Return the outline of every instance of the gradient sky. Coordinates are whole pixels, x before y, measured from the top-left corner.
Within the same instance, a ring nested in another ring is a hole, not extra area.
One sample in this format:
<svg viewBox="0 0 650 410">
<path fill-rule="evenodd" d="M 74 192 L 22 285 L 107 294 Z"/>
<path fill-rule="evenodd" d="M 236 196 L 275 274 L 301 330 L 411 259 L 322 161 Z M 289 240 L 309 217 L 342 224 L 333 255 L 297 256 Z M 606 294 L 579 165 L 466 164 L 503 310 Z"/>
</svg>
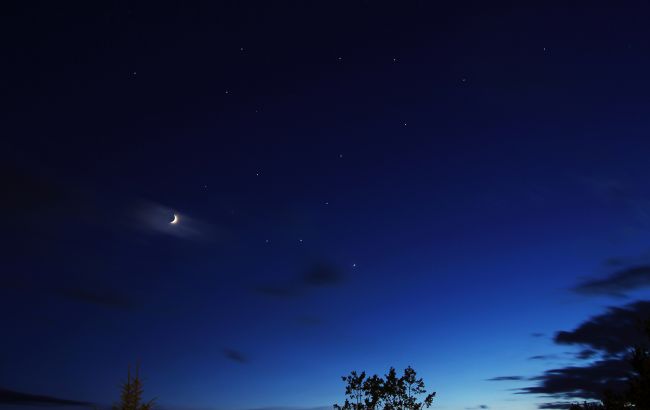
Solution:
<svg viewBox="0 0 650 410">
<path fill-rule="evenodd" d="M 343 399 L 341 376 L 354 369 L 380 373 L 412 365 L 438 395 L 433 408 L 459 410 L 485 405 L 495 409 L 533 409 L 548 399 L 514 390 L 536 384 L 532 380 L 488 381 L 503 376 L 534 377 L 549 368 L 572 364 L 571 348 L 553 342 L 555 331 L 570 330 L 607 307 L 648 299 L 649 268 L 626 285 L 619 280 L 626 267 L 647 266 L 650 230 L 650 114 L 650 7 L 644 2 L 577 3 L 409 2 L 157 2 L 119 1 L 64 5 L 48 2 L 7 7 L 0 21 L 2 44 L 2 116 L 3 256 L 0 262 L 3 334 L 0 340 L 0 389 L 108 405 L 114 401 L 129 364 L 140 362 L 147 394 L 166 408 L 188 410 L 328 406 Z M 176 212 L 179 224 L 168 224 Z"/>
</svg>

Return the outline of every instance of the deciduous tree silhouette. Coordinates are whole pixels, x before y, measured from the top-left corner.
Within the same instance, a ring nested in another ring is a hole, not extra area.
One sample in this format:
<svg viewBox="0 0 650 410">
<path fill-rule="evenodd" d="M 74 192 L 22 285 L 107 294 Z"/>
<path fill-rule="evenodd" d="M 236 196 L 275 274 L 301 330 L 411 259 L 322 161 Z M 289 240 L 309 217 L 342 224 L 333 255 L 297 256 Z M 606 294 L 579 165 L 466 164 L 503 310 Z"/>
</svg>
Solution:
<svg viewBox="0 0 650 410">
<path fill-rule="evenodd" d="M 394 368 L 390 368 L 388 373 L 383 378 L 376 375 L 366 378 L 366 373 L 353 371 L 347 376 L 343 376 L 342 380 L 346 383 L 345 394 L 346 398 L 343 405 L 334 404 L 334 409 L 339 410 L 420 410 L 431 405 L 436 393 L 434 392 L 425 396 L 423 400 L 419 401 L 420 396 L 426 394 L 425 385 L 422 378 L 418 379 L 415 370 L 409 366 L 404 371 L 402 376 L 398 377 Z"/>
<path fill-rule="evenodd" d="M 569 407 L 569 410 L 600 410 L 604 409 L 604 408 L 603 404 L 594 402 L 586 402 L 586 401 L 581 404 L 574 404 Z"/>
<path fill-rule="evenodd" d="M 630 380 L 629 389 L 626 395 L 628 401 L 634 405 L 636 409 L 650 410 L 650 347 L 647 345 L 643 346 L 636 346 L 631 356 L 631 363 L 634 370 L 635 374 Z M 645 322 L 645 330 L 649 342 L 650 340 L 650 320 Z"/>
<path fill-rule="evenodd" d="M 142 401 L 143 387 L 142 380 L 139 375 L 139 368 L 136 366 L 135 376 L 132 378 L 130 366 L 128 372 L 127 379 L 121 386 L 120 402 L 113 405 L 113 410 L 152 410 L 154 405 L 154 398 L 146 403 Z"/>
</svg>

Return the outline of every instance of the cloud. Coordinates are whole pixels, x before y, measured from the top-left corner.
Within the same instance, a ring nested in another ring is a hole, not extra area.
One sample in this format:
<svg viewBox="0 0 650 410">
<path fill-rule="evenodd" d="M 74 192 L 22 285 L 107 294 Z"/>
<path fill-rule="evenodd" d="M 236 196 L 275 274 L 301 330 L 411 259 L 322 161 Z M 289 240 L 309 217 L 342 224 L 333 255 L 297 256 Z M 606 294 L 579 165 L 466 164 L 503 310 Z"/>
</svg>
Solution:
<svg viewBox="0 0 650 410">
<path fill-rule="evenodd" d="M 498 377 L 494 377 L 492 378 L 486 380 L 488 381 L 515 381 L 526 380 L 526 378 L 522 376 L 499 376 Z"/>
<path fill-rule="evenodd" d="M 21 214 L 29 214 L 42 212 L 47 210 L 54 204 L 59 202 L 65 197 L 66 193 L 59 185 L 48 179 L 34 175 L 15 166 L 4 164 L 0 166 L 0 184 L 3 188 L 4 199 L 0 204 L 0 208 L 4 214 L 13 216 Z"/>
<path fill-rule="evenodd" d="M 253 287 L 253 290 L 258 293 L 268 296 L 282 298 L 288 298 L 296 296 L 299 294 L 298 290 L 294 287 L 290 285 L 265 284 L 263 285 L 258 285 Z"/>
<path fill-rule="evenodd" d="M 640 322 L 646 318 L 650 318 L 650 301 L 641 301 L 621 307 L 609 307 L 605 313 L 595 316 L 584 322 L 572 331 L 563 331 L 557 332 L 554 338 L 555 343 L 563 345 L 579 345 L 597 351 L 601 351 L 611 356 L 626 353 L 629 347 L 643 342 L 645 337 Z"/>
<path fill-rule="evenodd" d="M 108 308 L 123 309 L 127 310 L 136 308 L 137 305 L 134 299 L 122 292 L 108 287 L 96 281 L 87 281 L 73 280 L 68 278 L 67 282 L 76 282 L 68 284 L 59 284 L 67 281 L 62 278 L 58 278 L 58 283 L 53 283 L 15 276 L 17 277 L 7 278 L 0 282 L 0 290 L 28 293 L 32 297 L 48 297 L 52 296 L 80 303 L 99 306 Z"/>
<path fill-rule="evenodd" d="M 626 386 L 626 378 L 631 370 L 630 366 L 625 360 L 617 359 L 599 360 L 587 366 L 572 366 L 548 370 L 541 375 L 530 379 L 538 382 L 538 385 L 518 389 L 518 394 L 534 394 L 569 400 L 574 399 L 600 399 L 605 390 L 620 391 Z"/>
<path fill-rule="evenodd" d="M 590 349 L 586 349 L 582 350 L 576 354 L 576 358 L 583 360 L 589 359 L 595 356 L 598 353 L 594 350 Z"/>
<path fill-rule="evenodd" d="M 528 358 L 528 360 L 553 360 L 558 358 L 558 356 L 556 355 L 536 355 Z"/>
<path fill-rule="evenodd" d="M 90 407 L 94 405 L 88 402 L 58 398 L 49 396 L 26 393 L 0 388 L 0 404 L 34 406 L 77 406 Z"/>
<path fill-rule="evenodd" d="M 152 202 L 141 202 L 134 213 L 137 222 L 142 230 L 149 233 L 153 233 L 162 234 L 185 239 L 197 239 L 205 234 L 207 227 L 205 223 L 203 223 L 168 206 Z M 175 223 L 170 223 L 174 220 L 178 221 Z"/>
<path fill-rule="evenodd" d="M 600 399 L 605 391 L 610 390 L 615 392 L 623 390 L 627 385 L 627 378 L 632 370 L 627 357 L 630 347 L 643 343 L 645 339 L 641 324 L 643 319 L 650 318 L 650 301 L 640 301 L 620 307 L 609 307 L 602 313 L 592 317 L 570 331 L 558 331 L 554 338 L 555 344 L 582 347 L 574 358 L 585 365 L 574 365 L 547 370 L 543 374 L 527 379 L 537 384 L 517 389 L 517 394 L 532 394 L 557 400 L 543 404 L 540 408 L 551 409 L 567 409 L 569 401 L 596 400 Z"/>
<path fill-rule="evenodd" d="M 72 186 L 56 180 L 53 173 L 42 169 L 38 174 L 19 166 L 10 164 L 1 164 L 0 169 L 0 185 L 3 189 L 3 199 L 0 203 L 0 210 L 7 216 L 0 223 L 21 228 L 28 226 L 38 232 L 46 232 L 48 238 L 54 238 L 55 228 L 62 228 L 61 231 L 67 232 L 70 226 L 100 228 L 107 230 L 139 230 L 143 232 L 165 234 L 181 238 L 193 238 L 207 234 L 211 229 L 207 224 L 170 207 L 155 202 L 126 196 L 118 193 L 99 190 L 94 187 Z M 175 214 L 179 216 L 179 224 L 169 224 Z M 31 235 L 39 238 L 45 235 Z"/>
<path fill-rule="evenodd" d="M 650 286 L 650 266 L 646 265 L 642 265 L 618 270 L 604 278 L 584 281 L 572 289 L 577 293 L 594 295 L 610 295 L 619 297 L 623 297 L 628 292 L 637 289 Z"/>
<path fill-rule="evenodd" d="M 105 307 L 129 310 L 135 308 L 135 302 L 122 293 L 113 290 L 97 288 L 70 287 L 56 290 L 57 293 L 66 298 L 75 301 Z"/>
<path fill-rule="evenodd" d="M 558 409 L 565 410 L 570 408 L 574 403 L 575 402 L 569 402 L 565 401 L 563 402 L 551 402 L 539 404 L 538 407 L 540 409 Z"/>
<path fill-rule="evenodd" d="M 304 285 L 312 287 L 319 287 L 337 285 L 343 281 L 343 276 L 341 272 L 332 265 L 324 263 L 319 263 L 309 268 L 302 276 L 302 281 Z"/>
<path fill-rule="evenodd" d="M 236 350 L 227 348 L 223 350 L 224 356 L 230 360 L 241 364 L 245 364 L 249 362 L 248 358 L 242 353 Z"/>
<path fill-rule="evenodd" d="M 282 282 L 261 284 L 253 287 L 255 292 L 268 296 L 282 298 L 289 298 L 302 295 L 307 292 L 316 288 L 337 286 L 344 281 L 344 276 L 341 270 L 330 264 L 321 262 L 310 266 L 299 275 L 289 280 Z"/>
</svg>

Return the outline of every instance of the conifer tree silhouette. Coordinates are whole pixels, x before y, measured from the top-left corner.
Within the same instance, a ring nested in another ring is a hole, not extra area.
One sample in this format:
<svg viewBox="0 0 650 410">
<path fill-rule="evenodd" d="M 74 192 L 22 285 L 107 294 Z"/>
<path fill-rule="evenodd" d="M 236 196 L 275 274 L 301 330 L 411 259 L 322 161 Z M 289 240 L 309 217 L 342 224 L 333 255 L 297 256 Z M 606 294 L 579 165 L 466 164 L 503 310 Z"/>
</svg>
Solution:
<svg viewBox="0 0 650 410">
<path fill-rule="evenodd" d="M 143 391 L 143 383 L 139 373 L 139 367 L 136 365 L 135 375 L 133 378 L 131 374 L 131 369 L 129 366 L 127 379 L 121 386 L 120 402 L 115 404 L 112 409 L 115 410 L 153 410 L 154 406 L 154 399 L 144 403 L 142 399 Z"/>
</svg>

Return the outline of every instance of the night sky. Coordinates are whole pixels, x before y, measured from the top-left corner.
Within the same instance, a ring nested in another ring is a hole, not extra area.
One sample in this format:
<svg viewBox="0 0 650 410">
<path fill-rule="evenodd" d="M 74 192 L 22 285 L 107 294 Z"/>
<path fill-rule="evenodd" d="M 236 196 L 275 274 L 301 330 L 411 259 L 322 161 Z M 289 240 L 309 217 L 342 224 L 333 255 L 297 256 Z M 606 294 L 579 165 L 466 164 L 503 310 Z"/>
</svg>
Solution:
<svg viewBox="0 0 650 410">
<path fill-rule="evenodd" d="M 3 6 L 0 28 L 2 258 L 0 262 L 0 407 L 20 410 L 46 405 L 72 409 L 105 408 L 117 400 L 128 366 L 138 363 L 145 380 L 145 398 L 155 397 L 164 410 L 314 409 L 342 402 L 344 390 L 340 377 L 355 369 L 375 373 L 412 365 L 437 394 L 432 409 L 530 409 L 596 397 L 592 386 L 621 370 L 620 356 L 633 336 L 619 326 L 650 312 L 650 27 L 648 2 L 454 2 L 348 1 L 110 2 L 28 2 Z M 588 387 L 579 392 L 566 381 L 576 376 Z"/>
</svg>

